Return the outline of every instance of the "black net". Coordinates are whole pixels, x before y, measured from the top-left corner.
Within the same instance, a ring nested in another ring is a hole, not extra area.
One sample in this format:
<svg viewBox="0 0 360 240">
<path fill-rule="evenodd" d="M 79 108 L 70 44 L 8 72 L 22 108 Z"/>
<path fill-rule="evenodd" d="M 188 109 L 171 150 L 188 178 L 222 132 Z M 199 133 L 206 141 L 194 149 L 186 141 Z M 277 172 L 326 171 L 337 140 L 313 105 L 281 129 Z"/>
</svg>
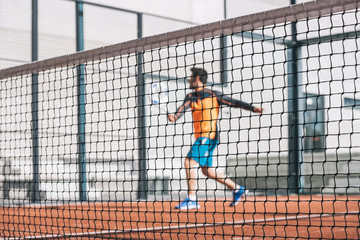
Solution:
<svg viewBox="0 0 360 240">
<path fill-rule="evenodd" d="M 353 1 L 319 1 L 192 28 L 29 64 L 0 71 L 0 190 L 0 237 L 7 239 L 102 239 L 235 239 L 266 238 L 359 239 L 359 224 L 360 146 L 357 140 L 360 135 L 360 101 L 358 75 L 358 3 Z"/>
</svg>

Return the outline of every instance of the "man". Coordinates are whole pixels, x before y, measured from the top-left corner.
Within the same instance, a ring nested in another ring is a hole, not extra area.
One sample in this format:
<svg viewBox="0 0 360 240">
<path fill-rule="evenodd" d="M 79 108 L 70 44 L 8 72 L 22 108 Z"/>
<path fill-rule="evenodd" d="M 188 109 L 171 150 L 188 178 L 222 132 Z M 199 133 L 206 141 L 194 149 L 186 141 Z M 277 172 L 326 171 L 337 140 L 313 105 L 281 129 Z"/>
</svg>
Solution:
<svg viewBox="0 0 360 240">
<path fill-rule="evenodd" d="M 185 210 L 200 208 L 196 196 L 195 189 L 197 176 L 195 166 L 199 164 L 204 175 L 217 181 L 225 185 L 229 188 L 233 190 L 233 200 L 230 206 L 235 206 L 248 191 L 245 188 L 238 185 L 233 181 L 212 167 L 212 155 L 214 150 L 218 144 L 217 120 L 220 106 L 225 105 L 232 107 L 242 108 L 248 110 L 261 114 L 264 109 L 252 106 L 250 104 L 224 96 L 220 92 L 206 89 L 207 77 L 207 72 L 202 68 L 191 68 L 192 74 L 189 81 L 190 87 L 194 91 L 186 96 L 184 102 L 177 110 L 175 114 L 168 114 L 169 121 L 174 122 L 180 118 L 184 114 L 187 109 L 191 107 L 192 111 L 194 135 L 196 140 L 194 144 L 191 148 L 184 163 L 185 167 L 188 187 L 188 197 L 177 206 L 176 209 Z"/>
</svg>

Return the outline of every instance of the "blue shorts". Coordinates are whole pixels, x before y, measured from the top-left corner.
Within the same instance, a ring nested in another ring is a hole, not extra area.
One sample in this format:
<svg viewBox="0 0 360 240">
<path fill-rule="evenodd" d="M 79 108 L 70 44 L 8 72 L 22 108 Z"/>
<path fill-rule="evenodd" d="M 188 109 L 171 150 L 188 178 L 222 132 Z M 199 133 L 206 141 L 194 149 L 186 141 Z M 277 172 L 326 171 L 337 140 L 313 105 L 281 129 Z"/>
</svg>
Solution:
<svg viewBox="0 0 360 240">
<path fill-rule="evenodd" d="M 191 148 L 187 156 L 187 157 L 192 159 L 199 163 L 201 167 L 212 167 L 212 158 L 214 149 L 215 149 L 219 142 L 215 139 L 211 139 L 204 137 L 199 137 L 195 142 Z"/>
</svg>

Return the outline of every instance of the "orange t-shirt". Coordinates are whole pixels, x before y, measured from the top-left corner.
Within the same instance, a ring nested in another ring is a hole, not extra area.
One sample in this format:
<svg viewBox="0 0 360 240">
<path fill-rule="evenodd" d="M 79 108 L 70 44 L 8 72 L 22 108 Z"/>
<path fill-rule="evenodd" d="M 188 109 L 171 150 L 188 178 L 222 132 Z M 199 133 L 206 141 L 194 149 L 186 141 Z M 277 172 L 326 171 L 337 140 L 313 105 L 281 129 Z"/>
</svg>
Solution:
<svg viewBox="0 0 360 240">
<path fill-rule="evenodd" d="M 249 104 L 232 98 L 224 95 L 220 92 L 203 88 L 198 90 L 187 95 L 183 103 L 177 110 L 175 114 L 175 118 L 178 119 L 185 113 L 185 110 L 191 107 L 192 111 L 193 121 L 194 134 L 196 139 L 200 137 L 206 137 L 212 139 L 218 138 L 217 126 L 217 122 L 219 111 L 220 105 L 228 105 L 228 106 L 241 108 L 249 110 L 253 110 L 253 107 Z"/>
</svg>

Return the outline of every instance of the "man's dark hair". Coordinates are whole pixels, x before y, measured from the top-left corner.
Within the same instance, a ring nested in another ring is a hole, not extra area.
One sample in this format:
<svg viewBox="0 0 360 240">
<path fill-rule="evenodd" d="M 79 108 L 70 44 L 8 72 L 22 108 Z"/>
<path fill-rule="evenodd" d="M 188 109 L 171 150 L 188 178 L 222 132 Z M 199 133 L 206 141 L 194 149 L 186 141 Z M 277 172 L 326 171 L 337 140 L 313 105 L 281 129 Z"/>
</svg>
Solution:
<svg viewBox="0 0 360 240">
<path fill-rule="evenodd" d="M 195 79 L 198 75 L 200 80 L 200 81 L 205 84 L 207 83 L 207 77 L 208 79 L 207 71 L 201 68 L 199 68 L 193 67 L 192 69 L 191 67 L 192 75 Z"/>
</svg>

